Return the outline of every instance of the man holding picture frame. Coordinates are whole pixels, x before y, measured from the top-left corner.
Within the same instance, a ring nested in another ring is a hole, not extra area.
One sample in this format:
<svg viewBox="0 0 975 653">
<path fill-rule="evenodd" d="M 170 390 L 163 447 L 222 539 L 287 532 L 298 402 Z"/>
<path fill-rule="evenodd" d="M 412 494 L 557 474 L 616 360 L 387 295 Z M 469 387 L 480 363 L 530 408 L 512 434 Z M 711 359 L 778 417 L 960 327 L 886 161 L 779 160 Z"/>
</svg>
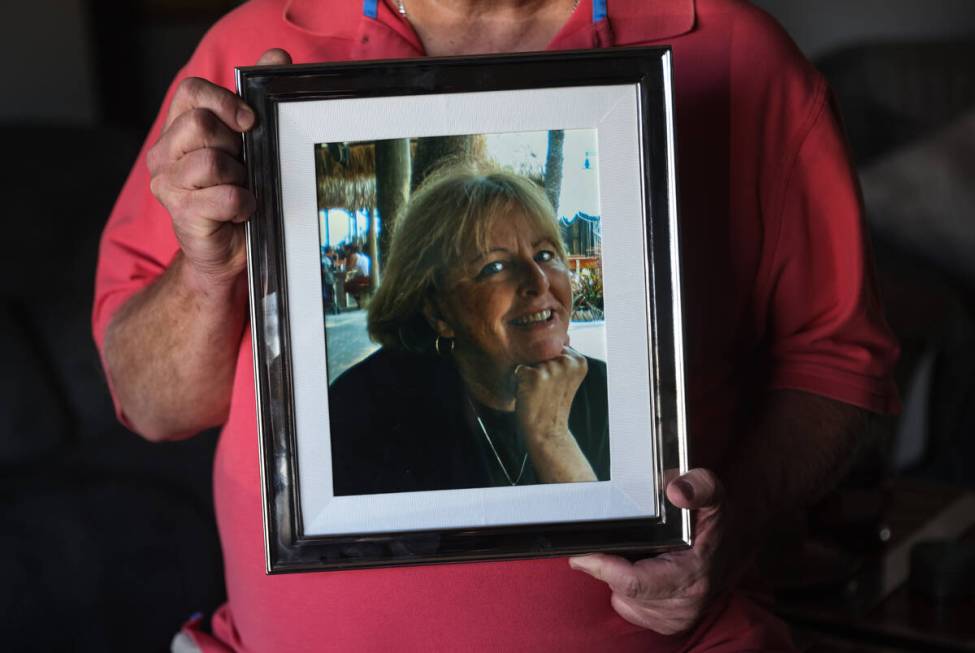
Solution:
<svg viewBox="0 0 975 653">
<path fill-rule="evenodd" d="M 225 557 L 229 602 L 212 619 L 212 635 L 195 628 L 188 636 L 204 651 L 378 650 L 789 650 L 785 628 L 735 588 L 772 518 L 815 499 L 838 479 L 870 412 L 896 411 L 898 401 L 889 375 L 897 350 L 883 322 L 871 280 L 856 186 L 824 82 L 766 15 L 735 0 L 624 0 L 396 1 L 257 0 L 238 9 L 212 29 L 175 84 L 109 222 L 102 243 L 93 324 L 121 417 L 150 440 L 178 439 L 215 425 L 225 425 L 215 464 L 216 504 Z M 663 44 L 673 46 L 685 276 L 688 404 L 695 470 L 671 483 L 666 494 L 676 505 L 696 511 L 694 548 L 635 562 L 602 554 L 573 558 L 273 576 L 263 574 L 260 498 L 242 224 L 255 208 L 239 153 L 239 133 L 252 127 L 255 115 L 232 93 L 234 65 L 485 53 Z"/>
</svg>

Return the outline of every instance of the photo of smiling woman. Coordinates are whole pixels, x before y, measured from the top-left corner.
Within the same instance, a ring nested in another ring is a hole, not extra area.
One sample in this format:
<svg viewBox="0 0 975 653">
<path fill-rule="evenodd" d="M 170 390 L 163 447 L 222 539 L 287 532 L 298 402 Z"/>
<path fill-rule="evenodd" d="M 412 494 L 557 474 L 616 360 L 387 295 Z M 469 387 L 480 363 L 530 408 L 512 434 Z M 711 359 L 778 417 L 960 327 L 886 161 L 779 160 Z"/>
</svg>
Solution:
<svg viewBox="0 0 975 653">
<path fill-rule="evenodd" d="M 368 334 L 381 348 L 334 379 L 329 390 L 334 495 L 347 495 L 609 480 L 606 363 L 577 353 L 570 340 L 569 329 L 574 304 L 572 276 L 559 222 L 542 186 L 524 176 L 482 163 L 461 162 L 426 177 L 395 224 L 380 287 L 368 303 Z"/>
</svg>

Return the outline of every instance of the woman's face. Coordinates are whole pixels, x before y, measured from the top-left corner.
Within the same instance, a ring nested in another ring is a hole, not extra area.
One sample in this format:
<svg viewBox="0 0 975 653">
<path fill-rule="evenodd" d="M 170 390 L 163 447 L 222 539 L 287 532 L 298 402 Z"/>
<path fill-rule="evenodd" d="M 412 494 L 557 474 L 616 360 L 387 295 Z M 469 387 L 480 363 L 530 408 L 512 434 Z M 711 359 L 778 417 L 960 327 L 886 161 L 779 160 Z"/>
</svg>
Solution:
<svg viewBox="0 0 975 653">
<path fill-rule="evenodd" d="M 568 330 L 572 301 L 568 270 L 550 236 L 519 212 L 494 218 L 487 239 L 487 252 L 473 252 L 446 276 L 445 285 L 430 316 L 438 335 L 455 339 L 455 355 L 468 355 L 492 364 L 495 371 L 509 371 L 519 364 L 531 364 L 551 359 L 561 354 L 564 346 L 569 343 Z"/>
</svg>

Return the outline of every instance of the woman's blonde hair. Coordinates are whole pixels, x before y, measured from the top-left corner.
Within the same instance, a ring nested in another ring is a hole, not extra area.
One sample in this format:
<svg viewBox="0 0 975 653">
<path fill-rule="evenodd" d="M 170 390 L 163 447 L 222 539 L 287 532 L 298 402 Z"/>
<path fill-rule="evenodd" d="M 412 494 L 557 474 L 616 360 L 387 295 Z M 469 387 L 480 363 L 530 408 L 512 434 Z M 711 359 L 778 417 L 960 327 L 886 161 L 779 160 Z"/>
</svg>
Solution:
<svg viewBox="0 0 975 653">
<path fill-rule="evenodd" d="M 395 222 L 381 284 L 368 307 L 368 330 L 371 338 L 387 348 L 426 351 L 432 349 L 435 335 L 423 315 L 424 304 L 433 297 L 451 268 L 469 258 L 472 251 L 487 252 L 489 232 L 494 218 L 516 213 L 523 215 L 549 238 L 564 261 L 566 254 L 553 208 L 544 191 L 538 184 L 523 176 L 478 162 L 452 162 L 430 175 L 413 194 L 405 210 Z"/>
</svg>

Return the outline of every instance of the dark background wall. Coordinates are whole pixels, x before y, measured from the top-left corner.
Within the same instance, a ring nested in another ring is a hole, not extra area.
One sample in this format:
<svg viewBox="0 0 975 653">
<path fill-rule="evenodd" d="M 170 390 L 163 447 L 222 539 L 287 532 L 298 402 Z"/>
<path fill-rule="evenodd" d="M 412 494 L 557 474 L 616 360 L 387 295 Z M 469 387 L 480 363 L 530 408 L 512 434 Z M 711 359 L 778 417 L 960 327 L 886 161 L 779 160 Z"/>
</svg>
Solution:
<svg viewBox="0 0 975 653">
<path fill-rule="evenodd" d="M 763 8 L 777 18 L 808 56 L 815 59 L 841 48 L 869 43 L 970 38 L 975 32 L 975 3 L 964 0 L 755 0 L 753 4 Z"/>
<path fill-rule="evenodd" d="M 29 3 L 4 3 L 0 11 L 0 60 L 10 63 L 0 104 L 0 120 L 63 121 L 82 124 L 93 124 L 98 118 L 94 82 L 96 78 L 88 8 L 83 0 L 37 0 Z"/>
<path fill-rule="evenodd" d="M 0 59 L 12 63 L 0 109 L 0 121 L 86 125 L 112 124 L 142 127 L 153 117 L 169 81 L 191 52 L 207 27 L 223 13 L 240 3 L 234 0 L 134 0 L 120 3 L 112 0 L 35 0 L 31 2 L 9 2 L 0 7 Z"/>
</svg>

